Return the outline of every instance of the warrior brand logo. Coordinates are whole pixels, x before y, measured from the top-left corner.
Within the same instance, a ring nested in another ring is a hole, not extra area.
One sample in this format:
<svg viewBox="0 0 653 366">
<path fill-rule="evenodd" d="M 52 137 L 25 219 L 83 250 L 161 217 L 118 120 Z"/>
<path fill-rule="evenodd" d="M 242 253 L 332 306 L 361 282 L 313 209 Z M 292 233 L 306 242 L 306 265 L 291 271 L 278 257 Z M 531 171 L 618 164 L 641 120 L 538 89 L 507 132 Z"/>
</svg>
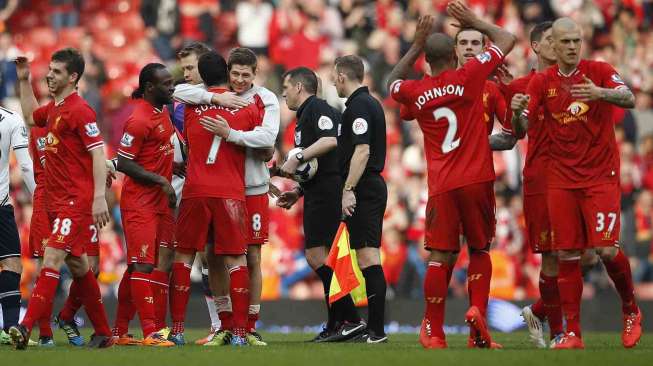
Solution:
<svg viewBox="0 0 653 366">
<path fill-rule="evenodd" d="M 557 96 L 557 89 L 555 88 L 549 88 L 551 89 L 547 89 L 547 96 L 548 98 L 552 98 Z"/>
<path fill-rule="evenodd" d="M 86 123 L 85 128 L 87 136 L 92 137 L 96 137 L 100 135 L 100 132 L 95 121 L 90 123 Z"/>
<path fill-rule="evenodd" d="M 439 304 L 443 302 L 443 297 L 426 297 L 426 301 L 429 303 L 435 304 Z"/>
<path fill-rule="evenodd" d="M 604 231 L 603 234 L 602 241 L 609 241 L 613 240 L 612 235 L 612 231 Z"/>
<path fill-rule="evenodd" d="M 120 143 L 122 146 L 127 147 L 131 147 L 134 139 L 134 136 L 130 135 L 129 133 L 125 132 L 122 137 Z"/>
<path fill-rule="evenodd" d="M 589 109 L 589 107 L 586 103 L 576 101 L 571 104 L 570 105 L 567 109 L 568 112 L 572 115 L 577 117 L 581 116 L 586 113 Z"/>
<path fill-rule="evenodd" d="M 472 281 L 479 280 L 483 275 L 479 273 L 475 274 L 472 274 L 468 276 L 468 281 L 470 282 Z"/>
</svg>

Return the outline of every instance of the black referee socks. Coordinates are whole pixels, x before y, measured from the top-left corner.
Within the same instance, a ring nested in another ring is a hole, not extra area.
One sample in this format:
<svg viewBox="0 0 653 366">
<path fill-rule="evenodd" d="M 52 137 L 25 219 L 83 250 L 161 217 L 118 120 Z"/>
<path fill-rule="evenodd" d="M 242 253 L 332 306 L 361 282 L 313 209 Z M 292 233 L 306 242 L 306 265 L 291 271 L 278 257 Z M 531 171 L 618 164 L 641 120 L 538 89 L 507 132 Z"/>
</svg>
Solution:
<svg viewBox="0 0 653 366">
<path fill-rule="evenodd" d="M 386 283 L 383 270 L 381 265 L 375 265 L 366 268 L 361 271 L 365 279 L 368 304 L 368 323 L 367 327 L 373 331 L 376 336 L 384 336 L 384 316 L 386 292 Z"/>
<path fill-rule="evenodd" d="M 10 327 L 18 324 L 20 309 L 20 301 L 21 297 L 19 288 L 21 274 L 10 271 L 4 270 L 0 272 L 0 305 L 2 305 L 3 322 L 3 326 L 6 331 Z"/>
<path fill-rule="evenodd" d="M 323 283 L 326 304 L 327 304 L 328 313 L 327 328 L 329 330 L 334 330 L 335 324 L 336 319 L 334 315 L 334 310 L 332 306 L 329 306 L 329 297 L 330 285 L 333 272 L 331 268 L 325 265 L 323 265 L 315 270 L 316 273 L 320 278 Z"/>
</svg>

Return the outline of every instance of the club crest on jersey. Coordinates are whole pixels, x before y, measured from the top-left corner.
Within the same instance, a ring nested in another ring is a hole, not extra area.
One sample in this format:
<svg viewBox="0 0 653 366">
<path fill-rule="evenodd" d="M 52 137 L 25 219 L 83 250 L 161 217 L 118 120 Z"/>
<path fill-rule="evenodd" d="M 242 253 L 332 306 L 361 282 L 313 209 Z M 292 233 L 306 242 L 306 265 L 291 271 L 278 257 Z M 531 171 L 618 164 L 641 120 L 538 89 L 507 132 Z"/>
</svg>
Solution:
<svg viewBox="0 0 653 366">
<path fill-rule="evenodd" d="M 320 117 L 318 121 L 318 127 L 322 130 L 328 130 L 333 128 L 333 121 L 328 116 L 324 116 L 324 115 Z"/>
<path fill-rule="evenodd" d="M 96 137 L 100 135 L 100 132 L 97 126 L 97 123 L 95 122 L 90 122 L 92 123 L 88 123 L 84 126 L 86 131 L 87 136 L 92 137 Z"/>
<path fill-rule="evenodd" d="M 120 143 L 122 146 L 127 147 L 131 147 L 134 139 L 134 136 L 130 135 L 129 133 L 125 132 L 122 137 Z"/>
<path fill-rule="evenodd" d="M 589 110 L 589 106 L 586 104 L 582 102 L 574 101 L 576 102 L 571 103 L 567 110 L 570 114 L 576 117 L 582 116 L 584 114 Z"/>
<path fill-rule="evenodd" d="M 611 76 L 611 80 L 616 83 L 621 84 L 625 84 L 620 75 L 615 73 Z"/>
<path fill-rule="evenodd" d="M 294 137 L 294 141 L 296 146 L 299 146 L 301 143 L 301 131 L 296 131 Z"/>
<path fill-rule="evenodd" d="M 355 119 L 352 125 L 352 129 L 353 133 L 357 135 L 361 135 L 367 132 L 368 128 L 368 124 L 366 120 L 362 118 L 359 118 Z"/>
<path fill-rule="evenodd" d="M 486 63 L 490 61 L 492 57 L 491 53 L 488 51 L 486 51 L 476 56 L 477 60 L 482 64 Z"/>
</svg>

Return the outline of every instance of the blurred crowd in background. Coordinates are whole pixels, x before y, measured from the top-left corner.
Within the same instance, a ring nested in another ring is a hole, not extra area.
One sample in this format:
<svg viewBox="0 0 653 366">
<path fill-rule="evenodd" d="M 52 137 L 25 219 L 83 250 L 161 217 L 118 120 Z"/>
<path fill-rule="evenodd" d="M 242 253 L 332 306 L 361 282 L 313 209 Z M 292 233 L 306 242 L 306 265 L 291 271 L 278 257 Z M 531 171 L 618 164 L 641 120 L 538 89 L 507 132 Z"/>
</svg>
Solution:
<svg viewBox="0 0 653 366">
<path fill-rule="evenodd" d="M 382 240 L 382 258 L 391 297 L 420 299 L 425 271 L 423 243 L 424 215 L 427 196 L 422 135 L 416 123 L 400 121 L 397 105 L 389 99 L 385 87 L 387 75 L 411 44 L 418 15 L 438 14 L 438 29 L 453 35 L 455 31 L 445 13 L 446 0 L 340 0 L 215 1 L 210 0 L 0 0 L 0 101 L 3 106 L 19 110 L 16 94 L 16 77 L 12 59 L 23 53 L 31 59 L 34 87 L 43 103 L 48 99 L 44 78 L 52 51 L 68 45 L 79 48 L 86 59 L 86 70 L 79 86 L 82 95 L 98 113 L 98 123 L 107 143 L 107 156 L 113 156 L 132 106 L 129 97 L 138 80 L 138 72 L 146 63 L 163 61 L 182 79 L 175 55 L 184 44 L 194 40 L 205 42 L 225 54 L 236 45 L 252 48 L 259 56 L 256 82 L 280 94 L 282 71 L 298 66 L 313 68 L 323 79 L 325 97 L 335 108 L 345 108 L 328 79 L 336 56 L 353 53 L 365 58 L 367 74 L 365 83 L 385 107 L 387 126 L 387 160 L 385 174 L 389 193 Z M 622 211 L 622 244 L 631 261 L 639 297 L 653 299 L 653 134 L 642 131 L 642 126 L 653 125 L 653 32 L 649 32 L 653 19 L 653 0 L 467 0 L 468 4 L 480 15 L 518 35 L 519 42 L 505 61 L 514 77 L 520 77 L 534 67 L 536 59 L 529 45 L 529 31 L 534 24 L 561 16 L 573 17 L 584 27 L 584 57 L 603 60 L 613 64 L 637 95 L 635 111 L 617 110 L 616 127 L 621 153 Z M 531 254 L 525 235 L 521 190 L 521 171 L 527 144 L 521 140 L 513 151 L 495 153 L 497 230 L 492 252 L 493 274 L 491 296 L 518 301 L 538 296 L 539 256 Z M 281 298 L 305 299 L 323 297 L 321 283 L 313 276 L 303 257 L 301 204 L 288 211 L 275 207 L 272 199 L 270 243 L 263 248 L 264 301 Z M 115 182 L 109 194 L 114 219 L 111 225 L 101 231 L 101 282 L 106 295 L 115 292 L 126 263 L 119 209 L 121 180 Z M 23 244 L 27 245 L 32 199 L 23 187 L 18 169 L 12 171 L 12 194 Z M 277 161 L 291 148 L 294 114 L 280 97 L 282 109 Z M 609 280 L 599 264 L 586 276 L 585 297 L 590 298 L 598 291 L 609 290 Z M 467 258 L 463 248 L 450 289 L 454 296 L 465 296 Z M 419 77 L 427 69 L 422 60 L 415 65 L 414 76 Z M 274 182 L 282 189 L 292 187 L 292 182 L 274 178 Z M 26 274 L 32 273 L 34 265 L 25 259 Z M 31 276 L 22 276 L 27 290 Z"/>
</svg>

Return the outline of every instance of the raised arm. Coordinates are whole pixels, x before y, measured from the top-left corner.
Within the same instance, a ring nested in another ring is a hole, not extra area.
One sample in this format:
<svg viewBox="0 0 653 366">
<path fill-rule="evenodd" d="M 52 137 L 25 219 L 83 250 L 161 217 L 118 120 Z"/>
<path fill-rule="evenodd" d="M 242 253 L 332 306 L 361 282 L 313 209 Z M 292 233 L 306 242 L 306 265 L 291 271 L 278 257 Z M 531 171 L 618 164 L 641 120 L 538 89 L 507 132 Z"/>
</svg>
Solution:
<svg viewBox="0 0 653 366">
<path fill-rule="evenodd" d="M 413 43 L 408 51 L 395 66 L 388 77 L 387 88 L 389 89 L 396 80 L 403 80 L 407 78 L 413 66 L 422 52 L 427 39 L 431 32 L 434 19 L 431 15 L 426 15 L 419 18 Z"/>
<path fill-rule="evenodd" d="M 508 54 L 512 49 L 516 41 L 516 36 L 505 30 L 493 24 L 487 22 L 477 17 L 463 2 L 457 0 L 449 3 L 447 7 L 448 13 L 459 21 L 461 27 L 471 27 L 483 33 L 489 37 L 493 44 L 501 50 L 504 56 Z"/>
<path fill-rule="evenodd" d="M 31 83 L 31 79 L 28 58 L 20 56 L 15 60 L 19 85 L 19 92 L 20 102 L 26 126 L 30 127 L 34 126 L 33 113 L 38 107 L 38 102 L 35 96 Z"/>
</svg>

